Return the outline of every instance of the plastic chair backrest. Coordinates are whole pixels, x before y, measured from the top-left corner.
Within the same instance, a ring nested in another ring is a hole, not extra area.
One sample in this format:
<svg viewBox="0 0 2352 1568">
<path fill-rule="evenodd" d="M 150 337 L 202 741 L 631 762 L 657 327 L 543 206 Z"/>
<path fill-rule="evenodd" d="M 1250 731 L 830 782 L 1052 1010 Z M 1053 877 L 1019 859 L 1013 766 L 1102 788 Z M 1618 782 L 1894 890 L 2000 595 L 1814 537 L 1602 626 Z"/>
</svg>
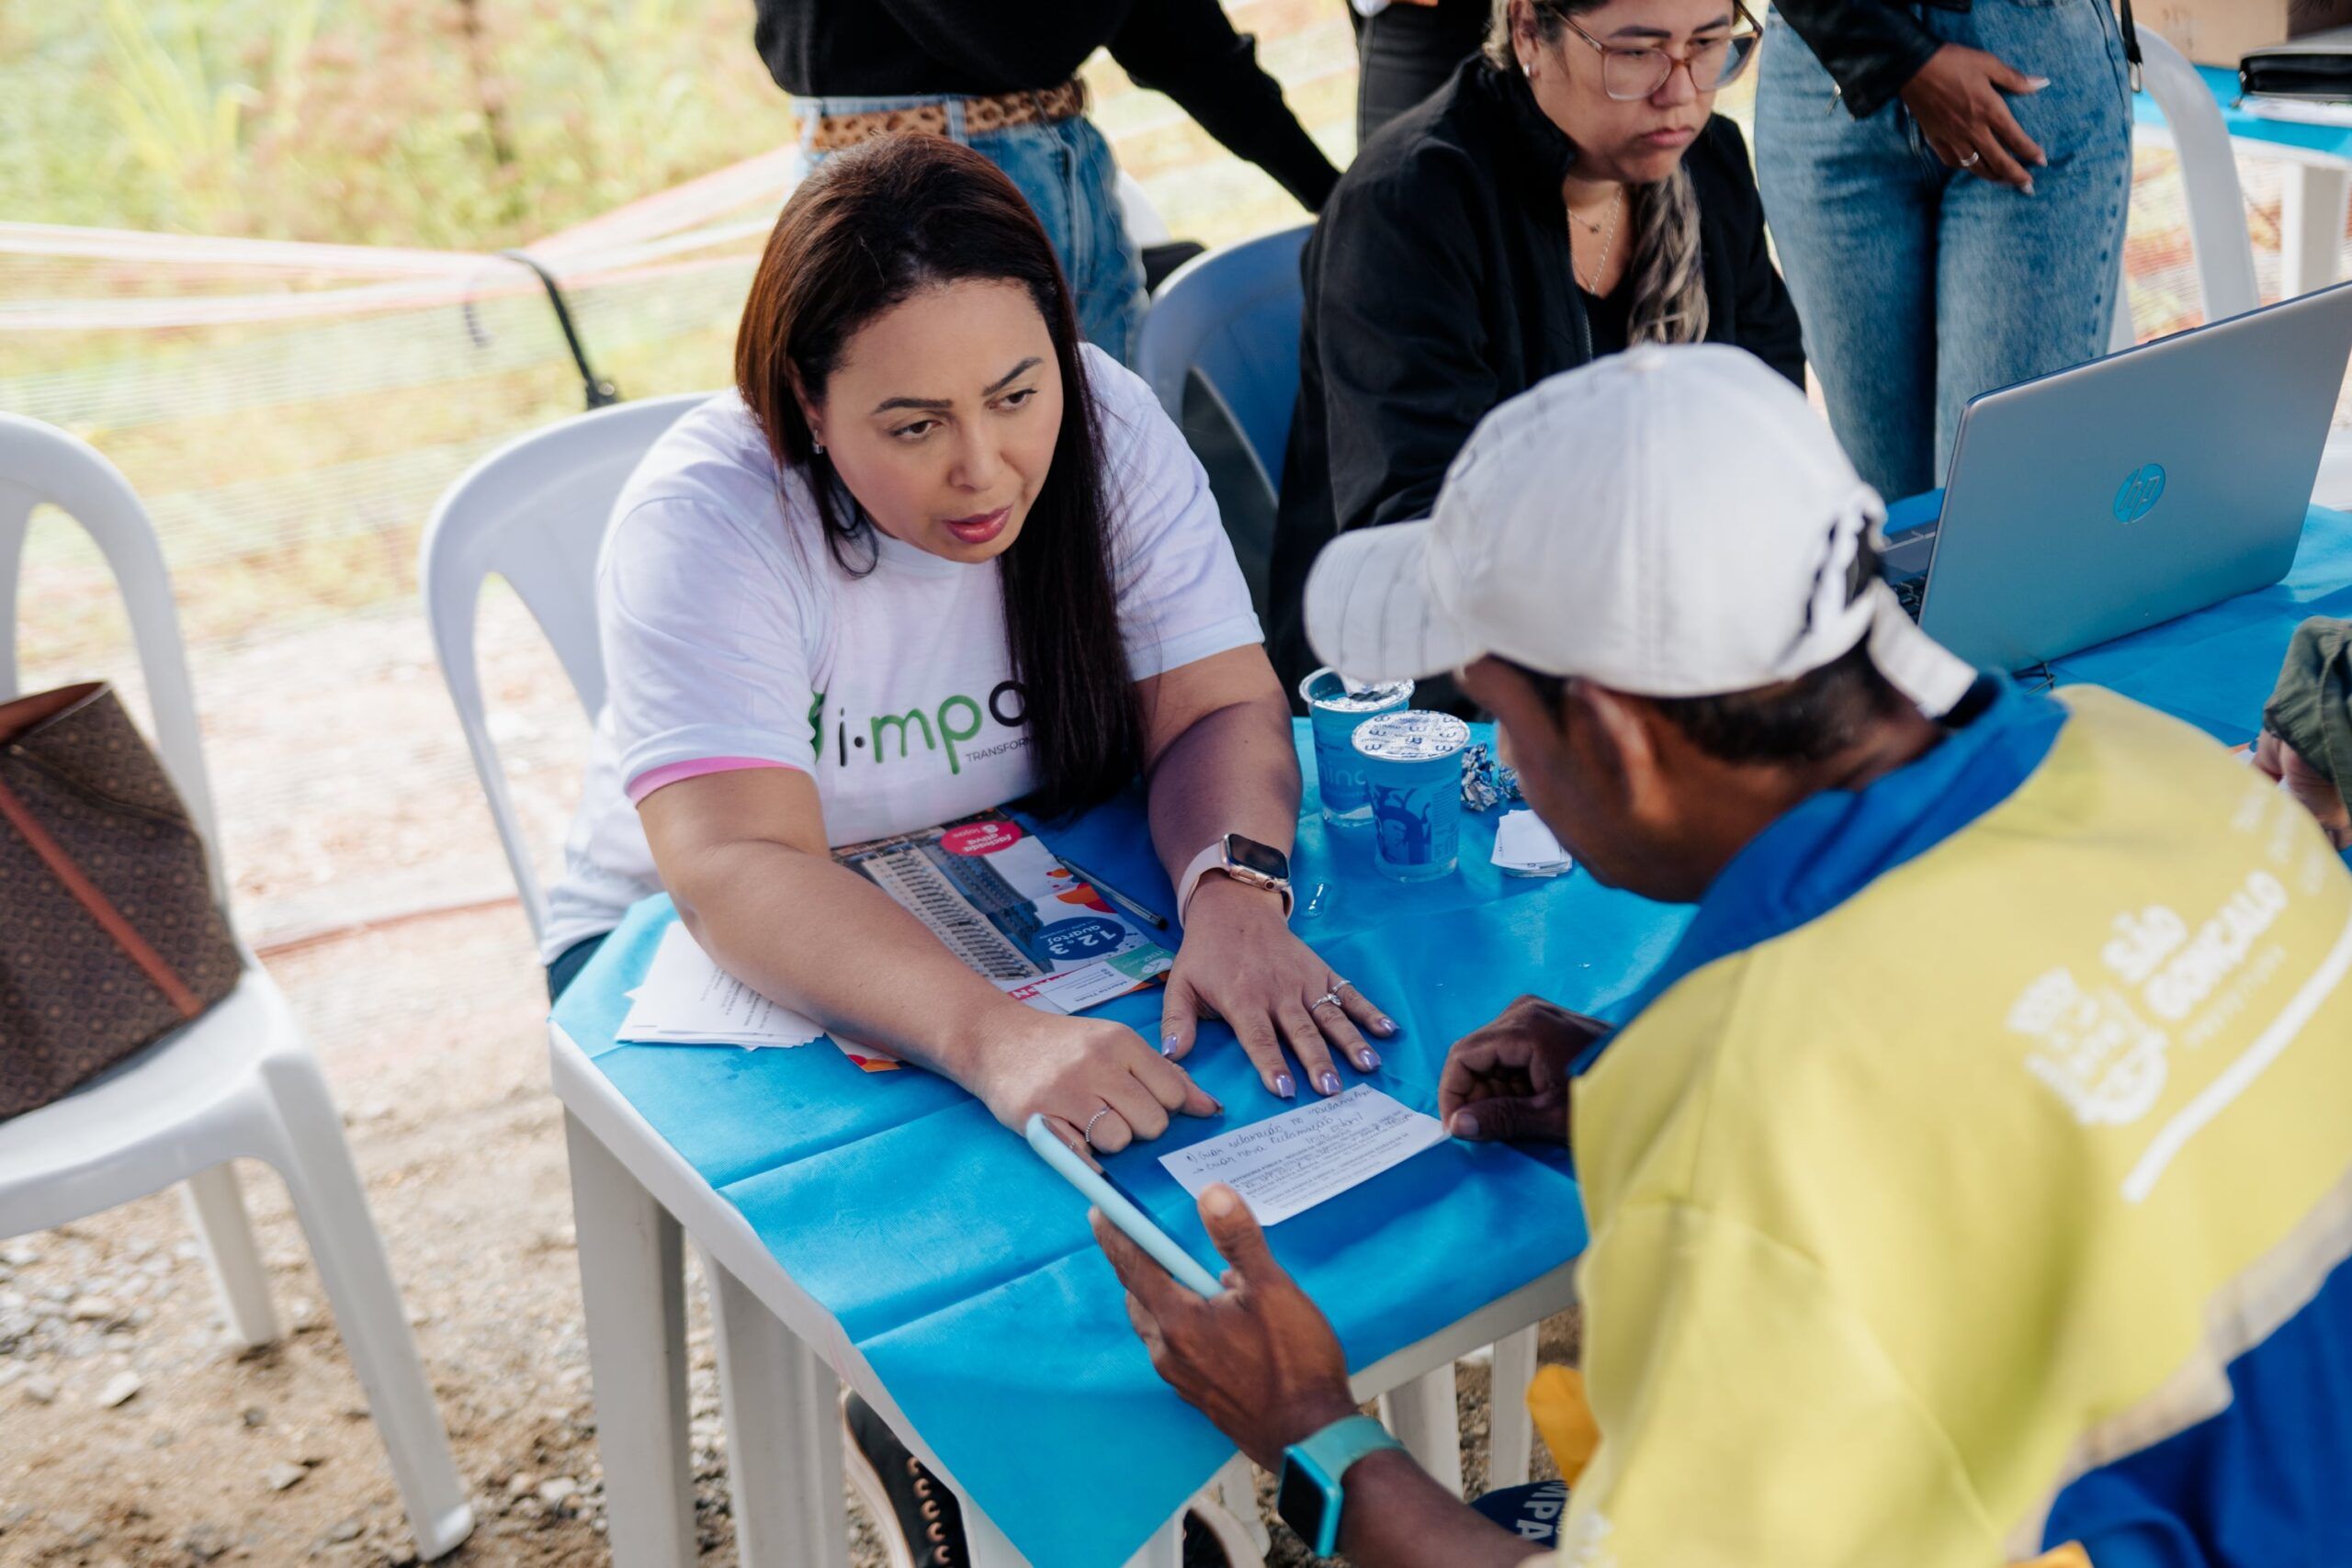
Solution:
<svg viewBox="0 0 2352 1568">
<path fill-rule="evenodd" d="M 153 524 L 130 484 L 108 460 L 82 439 L 30 418 L 0 412 L 0 702 L 18 696 L 17 616 L 22 550 L 33 509 L 51 502 L 83 527 L 101 551 L 124 603 L 149 699 L 153 740 L 159 755 L 209 848 L 215 903 L 229 909 L 228 888 L 191 681 L 169 575 Z"/>
<path fill-rule="evenodd" d="M 576 416 L 519 438 L 481 460 L 443 495 L 427 525 L 421 547 L 420 580 L 429 633 L 535 937 L 543 927 L 544 899 L 488 723 L 474 642 L 482 582 L 495 573 L 513 587 L 551 644 L 584 709 L 593 716 L 603 705 L 605 687 L 594 601 L 596 559 L 616 497 L 645 452 L 680 416 L 707 400 L 698 392 L 621 404 Z"/>
<path fill-rule="evenodd" d="M 2142 86 L 2161 110 L 2177 153 L 2186 192 L 2188 222 L 2205 321 L 2211 322 L 2255 309 L 2260 301 L 2244 194 L 2230 138 L 2212 92 L 2197 69 L 2166 39 L 2143 25 L 2137 30 L 2143 56 Z M 2127 298 L 2120 288 L 2112 347 L 2126 347 L 2135 341 Z"/>
<path fill-rule="evenodd" d="M 1165 280 L 1152 301 L 1138 339 L 1136 367 L 1170 418 L 1182 423 L 1188 375 L 1197 372 L 1216 404 L 1240 433 L 1270 495 L 1278 495 L 1298 380 L 1302 299 L 1300 254 L 1313 225 L 1308 223 L 1195 256 Z"/>
</svg>

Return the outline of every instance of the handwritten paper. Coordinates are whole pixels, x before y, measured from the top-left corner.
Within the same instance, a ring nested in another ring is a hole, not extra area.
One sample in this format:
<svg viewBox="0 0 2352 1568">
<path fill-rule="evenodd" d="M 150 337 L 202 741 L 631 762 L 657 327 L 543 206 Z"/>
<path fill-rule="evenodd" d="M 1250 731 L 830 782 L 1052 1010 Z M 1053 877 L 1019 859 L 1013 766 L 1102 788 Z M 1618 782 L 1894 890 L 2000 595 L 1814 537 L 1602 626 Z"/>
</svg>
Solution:
<svg viewBox="0 0 2352 1568">
<path fill-rule="evenodd" d="M 1185 1190 L 1196 1197 L 1219 1181 L 1233 1187 L 1262 1226 L 1274 1224 L 1366 1180 L 1444 1140 L 1444 1130 L 1435 1118 L 1410 1109 L 1367 1085 L 1359 1085 L 1333 1097 L 1159 1157 L 1162 1165 Z"/>
<path fill-rule="evenodd" d="M 666 930 L 643 984 L 632 994 L 632 1006 L 616 1036 L 620 1042 L 642 1043 L 728 1044 L 751 1048 L 791 1047 L 809 1043 L 822 1033 L 819 1024 L 776 1003 L 719 968 L 681 922 Z"/>
</svg>

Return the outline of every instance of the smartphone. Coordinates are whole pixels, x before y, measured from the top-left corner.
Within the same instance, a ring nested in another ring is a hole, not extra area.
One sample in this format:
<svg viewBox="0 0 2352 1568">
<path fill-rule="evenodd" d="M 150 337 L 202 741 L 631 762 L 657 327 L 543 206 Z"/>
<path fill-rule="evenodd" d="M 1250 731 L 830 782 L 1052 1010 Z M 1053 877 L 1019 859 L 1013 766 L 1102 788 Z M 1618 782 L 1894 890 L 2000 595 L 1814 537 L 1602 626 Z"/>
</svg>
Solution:
<svg viewBox="0 0 2352 1568">
<path fill-rule="evenodd" d="M 1164 1267 L 1174 1278 L 1204 1298 L 1223 1294 L 1221 1283 L 1170 1238 L 1161 1229 L 1057 1137 L 1041 1114 L 1032 1114 L 1024 1127 L 1026 1141 L 1046 1163 L 1062 1176 L 1122 1232 Z"/>
</svg>

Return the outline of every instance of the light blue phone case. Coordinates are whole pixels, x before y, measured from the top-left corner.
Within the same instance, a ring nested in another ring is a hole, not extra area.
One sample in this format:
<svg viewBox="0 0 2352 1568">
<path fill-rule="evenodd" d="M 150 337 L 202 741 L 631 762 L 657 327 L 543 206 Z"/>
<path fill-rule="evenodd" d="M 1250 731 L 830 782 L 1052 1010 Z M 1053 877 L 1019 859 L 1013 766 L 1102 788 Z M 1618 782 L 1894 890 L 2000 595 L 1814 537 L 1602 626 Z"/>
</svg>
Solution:
<svg viewBox="0 0 2352 1568">
<path fill-rule="evenodd" d="M 1127 1235 L 1180 1281 L 1202 1296 L 1213 1297 L 1224 1292 L 1221 1284 L 1141 1212 L 1055 1135 L 1041 1114 L 1032 1114 L 1025 1125 L 1025 1138 L 1034 1150 Z"/>
</svg>

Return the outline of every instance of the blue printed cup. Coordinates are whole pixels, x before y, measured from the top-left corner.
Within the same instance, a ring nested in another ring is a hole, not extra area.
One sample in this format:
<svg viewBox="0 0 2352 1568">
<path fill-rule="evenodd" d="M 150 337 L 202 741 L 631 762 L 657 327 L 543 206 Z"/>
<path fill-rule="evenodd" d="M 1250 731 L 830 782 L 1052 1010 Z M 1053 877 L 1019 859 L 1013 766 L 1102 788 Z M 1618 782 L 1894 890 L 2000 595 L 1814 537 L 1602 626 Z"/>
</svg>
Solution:
<svg viewBox="0 0 2352 1568">
<path fill-rule="evenodd" d="M 1370 825 L 1372 815 L 1358 759 L 1351 743 L 1356 728 L 1369 718 L 1407 709 L 1415 686 L 1411 681 L 1390 682 L 1351 694 L 1336 671 L 1325 667 L 1304 678 L 1298 691 L 1309 712 L 1315 747 L 1316 782 L 1325 822 L 1346 829 Z"/>
<path fill-rule="evenodd" d="M 1396 881 L 1416 882 L 1442 878 L 1456 870 L 1460 820 L 1462 817 L 1461 759 L 1470 741 L 1468 726 L 1460 719 L 1434 712 L 1410 711 L 1374 717 L 1357 728 L 1352 739 L 1374 829 L 1374 861 L 1375 871 Z"/>
</svg>

